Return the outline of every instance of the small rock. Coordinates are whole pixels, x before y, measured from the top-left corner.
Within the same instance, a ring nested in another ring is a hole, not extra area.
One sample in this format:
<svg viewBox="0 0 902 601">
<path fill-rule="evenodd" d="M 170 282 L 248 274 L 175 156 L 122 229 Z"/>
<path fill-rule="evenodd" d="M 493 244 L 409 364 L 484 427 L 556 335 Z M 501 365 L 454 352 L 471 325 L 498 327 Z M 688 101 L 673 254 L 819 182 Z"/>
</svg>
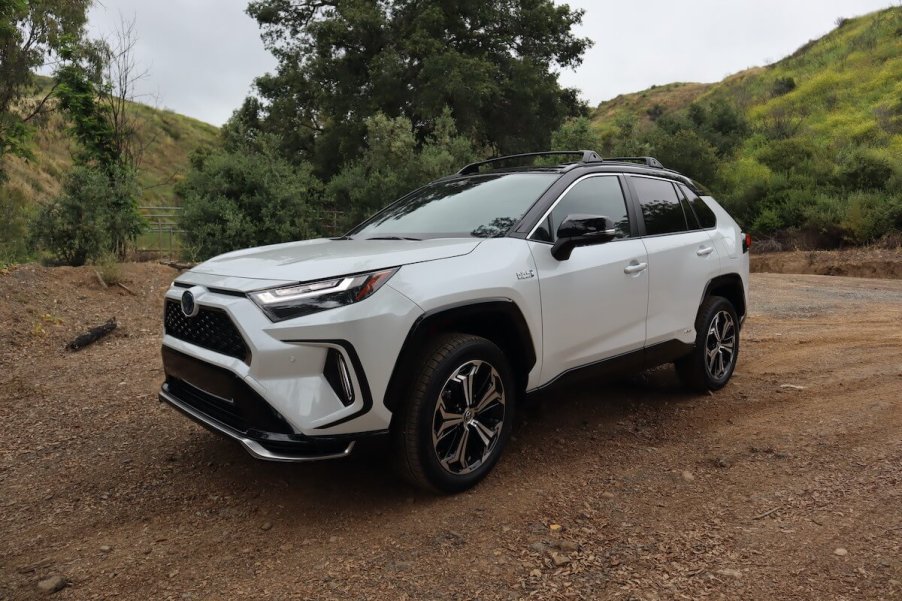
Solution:
<svg viewBox="0 0 902 601">
<path fill-rule="evenodd" d="M 331 535 L 328 542 L 333 544 L 338 542 L 338 537 L 333 535 L 332 537 Z"/>
<path fill-rule="evenodd" d="M 686 481 L 690 481 L 690 482 L 695 480 L 695 476 L 689 471 L 685 469 L 682 473 L 682 479 Z"/>
<path fill-rule="evenodd" d="M 836 548 L 833 553 L 838 556 L 845 556 L 849 553 L 848 552 L 845 548 Z"/>
<path fill-rule="evenodd" d="M 579 545 L 575 542 L 567 540 L 563 540 L 558 544 L 558 548 L 563 552 L 567 553 L 571 552 L 575 552 L 579 550 Z"/>
<path fill-rule="evenodd" d="M 542 573 L 541 570 L 537 569 L 533 569 L 530 573 L 530 577 L 537 578 L 541 577 Z"/>
<path fill-rule="evenodd" d="M 272 522 L 267 521 L 262 524 L 261 527 L 262 530 L 266 531 L 270 530 L 273 526 Z"/>
<path fill-rule="evenodd" d="M 103 545 L 99 547 L 100 552 L 104 553 L 106 554 L 111 552 L 112 551 L 112 547 L 108 545 Z"/>
<path fill-rule="evenodd" d="M 53 594 L 65 588 L 68 584 L 64 578 L 58 575 L 54 575 L 40 581 L 37 586 L 39 590 L 47 594 Z"/>
<path fill-rule="evenodd" d="M 615 495 L 612 493 L 608 491 L 606 491 L 602 493 L 602 497 L 608 499 L 613 499 Z"/>
<path fill-rule="evenodd" d="M 781 384 L 780 387 L 782 389 L 786 389 L 797 390 L 801 391 L 806 389 L 806 387 L 798 385 L 790 384 Z"/>
<path fill-rule="evenodd" d="M 553 553 L 551 556 L 552 561 L 556 567 L 561 567 L 570 563 L 570 558 L 563 554 Z"/>
<path fill-rule="evenodd" d="M 552 532 L 559 532 L 562 530 L 562 526 L 558 524 L 551 524 L 549 527 Z"/>
<path fill-rule="evenodd" d="M 717 573 L 721 575 L 737 578 L 741 578 L 742 574 L 740 570 L 728 568 L 725 569 L 717 570 Z"/>
</svg>

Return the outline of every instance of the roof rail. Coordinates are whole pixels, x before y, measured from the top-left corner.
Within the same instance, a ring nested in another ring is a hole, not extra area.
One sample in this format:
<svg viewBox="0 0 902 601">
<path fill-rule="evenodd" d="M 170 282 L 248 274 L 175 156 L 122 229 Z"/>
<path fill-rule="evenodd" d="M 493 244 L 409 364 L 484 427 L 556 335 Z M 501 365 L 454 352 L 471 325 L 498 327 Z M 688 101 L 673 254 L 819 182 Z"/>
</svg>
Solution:
<svg viewBox="0 0 902 601">
<path fill-rule="evenodd" d="M 648 167 L 662 169 L 664 169 L 663 164 L 654 157 L 646 156 L 640 157 L 610 157 L 605 159 L 605 161 L 616 162 L 635 162 L 643 164 Z"/>
<path fill-rule="evenodd" d="M 481 166 L 508 160 L 529 157 L 572 155 L 581 155 L 580 163 L 591 163 L 602 162 L 602 158 L 594 151 L 588 150 L 579 150 L 577 151 L 556 151 L 525 153 L 496 157 L 481 161 L 472 163 L 467 165 L 458 171 L 458 175 L 468 175 L 478 173 Z"/>
</svg>

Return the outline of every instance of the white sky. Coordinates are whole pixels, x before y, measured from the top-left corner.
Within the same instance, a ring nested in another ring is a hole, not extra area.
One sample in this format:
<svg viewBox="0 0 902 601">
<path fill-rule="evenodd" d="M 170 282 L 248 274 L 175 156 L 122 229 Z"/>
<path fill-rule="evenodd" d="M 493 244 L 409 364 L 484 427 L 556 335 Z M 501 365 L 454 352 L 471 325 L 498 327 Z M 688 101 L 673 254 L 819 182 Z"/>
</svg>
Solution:
<svg viewBox="0 0 902 601">
<path fill-rule="evenodd" d="M 579 88 L 592 107 L 613 96 L 675 81 L 715 82 L 736 71 L 781 59 L 806 42 L 830 31 L 838 17 L 850 17 L 899 4 L 900 0 L 659 0 L 567 0 L 571 6 L 585 9 L 586 13 L 578 34 L 595 40 L 579 70 L 562 72 L 561 81 L 564 86 Z M 150 72 L 143 84 L 144 101 L 221 126 L 251 90 L 253 78 L 275 67 L 274 59 L 264 50 L 255 21 L 244 13 L 248 0 L 104 0 L 90 11 L 89 26 L 93 35 L 111 35 L 123 19 L 135 19 L 139 41 L 135 59 Z"/>
</svg>

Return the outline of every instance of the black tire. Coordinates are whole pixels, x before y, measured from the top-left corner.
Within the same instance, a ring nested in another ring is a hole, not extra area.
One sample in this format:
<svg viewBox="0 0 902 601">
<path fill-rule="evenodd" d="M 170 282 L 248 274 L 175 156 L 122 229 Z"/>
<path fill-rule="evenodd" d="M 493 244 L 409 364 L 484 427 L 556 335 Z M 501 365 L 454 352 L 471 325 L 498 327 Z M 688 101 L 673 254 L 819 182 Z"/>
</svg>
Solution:
<svg viewBox="0 0 902 601">
<path fill-rule="evenodd" d="M 705 299 L 699 309 L 695 323 L 697 335 L 694 350 L 688 355 L 676 361 L 675 365 L 680 379 L 687 387 L 700 392 L 719 390 L 727 384 L 735 369 L 739 355 L 740 339 L 739 320 L 734 307 L 725 297 L 712 296 Z M 717 329 L 721 331 L 716 335 L 712 329 L 715 319 L 718 319 Z M 727 316 L 731 322 L 731 326 L 726 328 Z M 732 352 L 728 352 L 728 346 L 732 346 Z M 719 341 L 718 337 L 723 338 L 723 342 Z M 732 345 L 726 343 L 731 339 Z"/>
<path fill-rule="evenodd" d="M 422 362 L 414 371 L 411 385 L 398 409 L 392 427 L 394 454 L 398 470 L 403 477 L 416 486 L 433 492 L 456 493 L 472 487 L 488 474 L 497 462 L 510 435 L 516 394 L 515 381 L 509 363 L 501 350 L 489 340 L 477 336 L 461 334 L 445 334 L 433 342 L 422 355 Z M 481 412 L 476 411 L 479 401 L 495 397 L 489 393 L 492 382 L 502 398 L 486 403 Z M 468 380 L 471 384 L 470 403 L 466 399 L 465 384 Z M 445 411 L 446 419 L 442 419 L 441 409 Z M 462 455 L 460 460 L 450 459 Z M 464 452 L 455 454 L 462 447 Z"/>
</svg>

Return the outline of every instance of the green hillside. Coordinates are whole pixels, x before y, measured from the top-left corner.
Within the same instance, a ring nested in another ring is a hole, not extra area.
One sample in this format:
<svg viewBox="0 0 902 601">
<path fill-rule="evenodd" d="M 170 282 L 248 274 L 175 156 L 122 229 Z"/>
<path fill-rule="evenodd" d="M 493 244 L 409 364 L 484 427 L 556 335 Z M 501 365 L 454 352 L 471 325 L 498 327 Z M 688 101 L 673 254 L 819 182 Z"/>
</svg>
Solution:
<svg viewBox="0 0 902 601">
<path fill-rule="evenodd" d="M 216 141 L 219 129 L 209 124 L 169 111 L 135 103 L 131 106 L 140 122 L 140 139 L 146 148 L 139 166 L 139 181 L 143 190 L 141 206 L 170 205 L 174 203 L 174 185 L 183 175 L 188 167 L 190 154 L 199 147 L 212 146 Z M 8 188 L 20 191 L 33 203 L 41 203 L 51 198 L 59 192 L 65 172 L 72 165 L 72 154 L 75 150 L 74 143 L 69 135 L 63 114 L 52 112 L 43 126 L 34 133 L 31 148 L 34 157 L 28 160 L 10 156 L 4 159 L 9 177 Z M 40 84 L 49 86 L 49 79 L 41 78 Z"/>
<path fill-rule="evenodd" d="M 763 234 L 788 230 L 810 234 L 833 243 L 845 241 L 866 242 L 887 233 L 873 221 L 892 222 L 897 233 L 902 223 L 902 10 L 901 6 L 838 22 L 837 28 L 822 38 L 807 43 L 790 56 L 772 65 L 743 71 L 714 84 L 675 83 L 619 97 L 599 105 L 591 118 L 607 152 L 646 150 L 653 152 L 661 146 L 661 128 L 672 134 L 683 125 L 691 129 L 700 107 L 732 106 L 744 120 L 744 129 L 727 132 L 738 137 L 738 143 L 725 150 L 714 137 L 699 134 L 713 145 L 718 165 L 712 181 L 706 181 L 747 223 Z M 637 140 L 624 140 L 634 130 Z"/>
</svg>

